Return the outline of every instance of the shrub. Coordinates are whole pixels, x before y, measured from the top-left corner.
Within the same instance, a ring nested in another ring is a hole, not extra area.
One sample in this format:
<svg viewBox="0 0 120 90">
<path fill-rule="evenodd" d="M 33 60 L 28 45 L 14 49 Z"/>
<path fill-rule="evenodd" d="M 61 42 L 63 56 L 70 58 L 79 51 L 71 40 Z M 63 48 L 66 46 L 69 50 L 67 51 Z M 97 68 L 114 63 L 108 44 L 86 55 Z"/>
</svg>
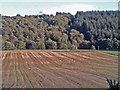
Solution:
<svg viewBox="0 0 120 90">
<path fill-rule="evenodd" d="M 92 50 L 96 50 L 95 46 L 93 44 L 91 47 Z"/>
</svg>

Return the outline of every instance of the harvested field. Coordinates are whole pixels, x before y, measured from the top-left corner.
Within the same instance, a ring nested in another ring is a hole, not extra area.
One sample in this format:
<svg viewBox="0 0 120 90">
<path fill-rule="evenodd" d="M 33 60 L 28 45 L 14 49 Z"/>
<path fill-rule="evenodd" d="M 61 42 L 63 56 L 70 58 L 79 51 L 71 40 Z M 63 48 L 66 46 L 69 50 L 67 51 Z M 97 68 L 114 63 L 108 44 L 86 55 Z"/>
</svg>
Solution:
<svg viewBox="0 0 120 90">
<path fill-rule="evenodd" d="M 86 51 L 88 50 L 82 51 L 71 51 L 73 52 L 67 51 L 63 51 L 41 50 L 17 50 L 15 51 L 3 51 L 1 55 L 2 57 L 2 87 L 5 88 L 108 88 L 108 84 L 105 77 L 116 80 L 118 79 L 118 57 L 113 55 L 108 54 L 95 51 Z"/>
</svg>

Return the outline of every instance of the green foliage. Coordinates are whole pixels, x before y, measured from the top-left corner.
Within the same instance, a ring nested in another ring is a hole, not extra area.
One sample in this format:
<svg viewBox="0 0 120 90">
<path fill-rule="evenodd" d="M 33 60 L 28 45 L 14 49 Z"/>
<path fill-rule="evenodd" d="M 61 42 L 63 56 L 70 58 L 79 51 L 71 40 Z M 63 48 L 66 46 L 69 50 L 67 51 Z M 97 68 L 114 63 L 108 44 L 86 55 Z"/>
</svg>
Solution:
<svg viewBox="0 0 120 90">
<path fill-rule="evenodd" d="M 3 41 L 2 47 L 3 49 L 8 50 L 12 50 L 16 49 L 13 43 L 9 42 L 10 41 L 5 41 L 4 43 Z"/>
<path fill-rule="evenodd" d="M 67 44 L 66 44 L 63 42 L 59 42 L 58 45 L 58 49 L 67 49 Z"/>
<path fill-rule="evenodd" d="M 72 50 L 76 50 L 77 48 L 77 46 L 73 45 L 71 45 L 70 49 Z"/>
<path fill-rule="evenodd" d="M 36 49 L 45 49 L 45 44 L 42 42 L 37 42 L 36 45 Z"/>
<path fill-rule="evenodd" d="M 26 44 L 24 42 L 20 41 L 19 41 L 16 46 L 18 49 L 25 49 Z"/>
<path fill-rule="evenodd" d="M 100 50 L 100 52 L 102 52 L 114 55 L 120 56 L 120 51 L 112 51 Z"/>
<path fill-rule="evenodd" d="M 96 50 L 95 46 L 93 44 L 91 47 L 91 50 Z"/>
<path fill-rule="evenodd" d="M 24 16 L 24 17 L 19 15 L 10 17 L 8 16 L 3 16 L 2 19 L 2 30 L 0 27 L 0 34 L 2 34 L 2 40 L 3 40 L 2 44 L 3 44 L 2 48 L 3 50 L 16 49 L 89 49 L 94 48 L 90 45 L 94 45 L 96 47 L 100 46 L 100 49 L 108 49 L 106 50 L 113 49 L 118 49 L 120 46 L 120 31 L 118 30 L 119 26 L 117 26 L 118 12 L 119 11 L 88 11 L 86 12 L 77 12 L 76 15 L 72 15 L 69 13 L 56 13 L 56 15 L 55 16 L 51 15 L 44 15 L 46 14 L 40 15 L 36 15 Z"/>
<path fill-rule="evenodd" d="M 90 45 L 90 42 L 85 40 L 83 41 L 79 44 L 79 49 L 89 49 Z"/>
<path fill-rule="evenodd" d="M 46 48 L 49 49 L 57 49 L 57 43 L 49 38 L 46 42 Z"/>
</svg>

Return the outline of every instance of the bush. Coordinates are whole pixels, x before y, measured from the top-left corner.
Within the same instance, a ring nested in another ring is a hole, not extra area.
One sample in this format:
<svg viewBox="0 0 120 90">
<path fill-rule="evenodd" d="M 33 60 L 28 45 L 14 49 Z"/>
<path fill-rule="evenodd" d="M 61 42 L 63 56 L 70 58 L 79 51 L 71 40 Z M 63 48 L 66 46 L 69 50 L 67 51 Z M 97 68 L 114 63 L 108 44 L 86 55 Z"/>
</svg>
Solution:
<svg viewBox="0 0 120 90">
<path fill-rule="evenodd" d="M 59 42 L 58 45 L 58 49 L 67 49 L 67 44 L 63 43 L 64 42 Z"/>
<path fill-rule="evenodd" d="M 57 49 L 57 43 L 49 38 L 46 42 L 46 49 Z"/>
<path fill-rule="evenodd" d="M 91 50 L 96 50 L 95 46 L 93 44 L 91 47 Z"/>
<path fill-rule="evenodd" d="M 70 49 L 72 50 L 76 50 L 77 48 L 77 46 L 73 45 L 71 45 Z"/>
</svg>

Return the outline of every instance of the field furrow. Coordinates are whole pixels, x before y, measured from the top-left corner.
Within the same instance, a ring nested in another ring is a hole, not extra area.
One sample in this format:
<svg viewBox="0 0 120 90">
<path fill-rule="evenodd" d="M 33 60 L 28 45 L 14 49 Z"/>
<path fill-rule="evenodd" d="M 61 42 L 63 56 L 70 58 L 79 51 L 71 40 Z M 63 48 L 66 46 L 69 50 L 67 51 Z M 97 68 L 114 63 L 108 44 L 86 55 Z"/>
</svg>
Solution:
<svg viewBox="0 0 120 90">
<path fill-rule="evenodd" d="M 88 87 L 95 88 L 99 87 L 106 88 L 108 87 L 108 83 L 106 81 L 106 77 L 108 78 L 117 80 L 118 78 L 118 60 L 116 56 L 98 52 L 91 51 L 87 51 L 81 52 L 82 51 L 77 52 L 73 51 L 74 52 L 68 52 L 60 51 L 58 52 L 50 50 L 24 50 L 17 50 L 15 51 L 11 51 L 2 53 L 1 55 L 3 60 L 2 61 L 2 79 L 3 83 L 2 86 L 6 88 L 86 88 Z"/>
</svg>

